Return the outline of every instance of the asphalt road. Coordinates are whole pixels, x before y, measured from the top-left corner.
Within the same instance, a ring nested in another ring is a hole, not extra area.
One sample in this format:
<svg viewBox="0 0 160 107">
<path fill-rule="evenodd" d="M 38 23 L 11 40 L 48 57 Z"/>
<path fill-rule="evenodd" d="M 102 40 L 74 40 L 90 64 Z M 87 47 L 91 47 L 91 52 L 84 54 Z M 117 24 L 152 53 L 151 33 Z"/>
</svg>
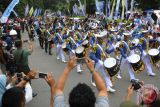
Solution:
<svg viewBox="0 0 160 107">
<path fill-rule="evenodd" d="M 38 40 L 37 40 L 33 42 L 34 50 L 34 51 L 30 57 L 29 56 L 30 67 L 36 69 L 40 72 L 45 72 L 43 73 L 52 72 L 54 75 L 55 80 L 57 80 L 60 74 L 63 70 L 66 64 L 67 63 L 62 63 L 62 62 L 56 59 L 55 53 L 55 49 L 54 47 L 52 51 L 53 55 L 51 56 L 45 53 L 44 50 L 41 49 L 39 45 Z M 45 80 L 42 79 L 32 80 L 32 87 L 34 91 L 35 92 L 39 94 L 32 100 L 32 101 L 28 103 L 26 107 L 49 107 L 50 93 L 50 89 Z M 85 65 L 84 64 L 83 69 L 84 71 L 80 74 L 77 73 L 75 69 L 71 72 L 65 86 L 64 96 L 65 94 L 66 101 L 68 101 L 68 96 L 71 89 L 79 83 L 79 82 L 88 84 L 94 91 L 95 93 L 95 95 L 97 95 L 97 91 L 96 88 L 91 85 L 90 80 L 91 75 Z M 114 94 L 110 93 L 109 94 L 109 99 L 110 107 L 119 107 L 120 102 L 122 102 L 126 93 L 127 88 L 130 83 L 129 80 L 128 74 L 125 69 L 122 74 L 123 78 L 120 80 L 119 80 L 115 78 L 115 82 L 114 84 L 116 91 Z M 136 78 L 137 78 L 144 81 L 146 83 L 153 84 L 156 86 L 160 89 L 160 82 L 159 84 L 160 78 L 160 70 L 153 68 L 154 72 L 157 74 L 156 77 L 152 77 L 148 76 L 146 72 L 143 72 L 139 74 L 135 74 Z M 136 101 L 136 92 L 134 92 L 132 99 L 134 101 Z M 28 38 L 28 37 L 25 32 L 25 34 L 23 34 L 23 38 Z M 27 46 L 27 44 L 23 44 L 26 46 Z"/>
</svg>

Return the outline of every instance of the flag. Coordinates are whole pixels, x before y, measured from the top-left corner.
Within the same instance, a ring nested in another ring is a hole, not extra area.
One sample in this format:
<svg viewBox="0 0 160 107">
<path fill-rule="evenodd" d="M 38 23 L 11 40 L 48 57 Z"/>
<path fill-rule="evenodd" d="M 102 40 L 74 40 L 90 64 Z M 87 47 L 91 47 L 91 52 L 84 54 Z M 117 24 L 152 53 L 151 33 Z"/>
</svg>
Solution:
<svg viewBox="0 0 160 107">
<path fill-rule="evenodd" d="M 19 0 L 12 0 L 12 1 L 6 9 L 3 14 L 1 18 L 1 23 L 6 23 L 8 19 L 8 18 L 16 5 L 19 3 Z"/>
<path fill-rule="evenodd" d="M 116 20 L 117 19 L 119 10 L 120 0 L 117 0 L 117 2 L 115 12 L 114 19 Z"/>
<path fill-rule="evenodd" d="M 127 13 L 128 9 L 128 0 L 124 0 L 124 5 Z"/>
<path fill-rule="evenodd" d="M 37 17 L 38 10 L 37 9 L 37 7 L 33 13 L 34 18 L 36 15 Z"/>
<path fill-rule="evenodd" d="M 32 6 L 29 12 L 29 16 L 32 16 L 33 12 L 34 11 L 33 6 Z"/>
<path fill-rule="evenodd" d="M 25 14 L 23 15 L 27 16 L 29 11 L 29 5 L 27 4 L 25 8 Z"/>
<path fill-rule="evenodd" d="M 134 6 L 135 0 L 131 0 L 131 10 L 130 8 L 131 14 L 133 12 L 133 8 Z"/>
<path fill-rule="evenodd" d="M 109 19 L 112 19 L 113 17 L 114 9 L 116 2 L 116 0 L 113 1 L 112 9 L 110 14 Z"/>
<path fill-rule="evenodd" d="M 122 13 L 121 17 L 122 21 L 124 18 L 125 6 L 125 1 L 128 1 L 126 0 L 122 0 Z"/>
<path fill-rule="evenodd" d="M 14 13 L 17 18 L 18 16 L 18 14 L 13 10 L 12 12 Z"/>
</svg>

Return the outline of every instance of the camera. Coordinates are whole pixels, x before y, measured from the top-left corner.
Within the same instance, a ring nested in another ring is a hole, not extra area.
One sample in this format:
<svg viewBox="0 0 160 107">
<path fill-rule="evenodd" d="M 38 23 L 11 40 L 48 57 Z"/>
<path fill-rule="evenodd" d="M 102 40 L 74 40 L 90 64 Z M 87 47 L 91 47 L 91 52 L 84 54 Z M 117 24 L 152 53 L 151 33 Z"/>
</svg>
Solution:
<svg viewBox="0 0 160 107">
<path fill-rule="evenodd" d="M 22 73 L 16 73 L 16 77 L 22 79 L 20 78 L 24 78 L 23 77 Z"/>
<path fill-rule="evenodd" d="M 137 90 L 141 88 L 141 84 L 143 84 L 139 81 L 135 80 L 131 80 L 132 85 L 134 88 L 134 90 Z"/>
<path fill-rule="evenodd" d="M 48 75 L 46 73 L 39 73 L 39 78 L 44 78 Z"/>
</svg>

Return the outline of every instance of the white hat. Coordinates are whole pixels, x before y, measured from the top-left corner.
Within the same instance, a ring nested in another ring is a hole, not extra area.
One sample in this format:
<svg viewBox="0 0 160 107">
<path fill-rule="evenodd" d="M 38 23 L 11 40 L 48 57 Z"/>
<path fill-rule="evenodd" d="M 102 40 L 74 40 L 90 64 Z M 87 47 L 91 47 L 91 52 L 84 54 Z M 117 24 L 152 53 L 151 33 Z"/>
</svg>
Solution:
<svg viewBox="0 0 160 107">
<path fill-rule="evenodd" d="M 131 34 L 126 32 L 122 34 L 125 35 L 126 35 L 126 36 Z"/>
<path fill-rule="evenodd" d="M 106 35 L 96 34 L 95 33 L 95 37 L 100 38 L 104 37 Z"/>
<path fill-rule="evenodd" d="M 148 33 L 148 30 L 142 30 L 142 33 Z"/>
<path fill-rule="evenodd" d="M 113 32 L 114 32 L 118 31 L 117 30 L 113 28 L 111 29 L 109 30 Z"/>
<path fill-rule="evenodd" d="M 9 35 L 13 36 L 11 35 L 17 35 L 17 34 L 16 30 L 13 30 L 13 29 L 9 32 Z"/>
<path fill-rule="evenodd" d="M 107 31 L 105 30 L 101 32 L 100 35 L 106 36 L 107 35 Z"/>
</svg>

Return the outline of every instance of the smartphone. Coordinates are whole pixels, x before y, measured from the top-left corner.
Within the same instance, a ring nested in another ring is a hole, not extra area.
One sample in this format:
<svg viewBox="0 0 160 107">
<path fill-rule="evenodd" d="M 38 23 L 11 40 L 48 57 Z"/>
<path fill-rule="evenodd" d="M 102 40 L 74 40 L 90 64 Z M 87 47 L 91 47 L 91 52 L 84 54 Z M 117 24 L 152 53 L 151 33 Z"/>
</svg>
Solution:
<svg viewBox="0 0 160 107">
<path fill-rule="evenodd" d="M 48 75 L 46 73 L 39 73 L 39 78 L 44 78 Z"/>
<path fill-rule="evenodd" d="M 17 78 L 22 78 L 23 77 L 22 73 L 16 73 Z"/>
</svg>

